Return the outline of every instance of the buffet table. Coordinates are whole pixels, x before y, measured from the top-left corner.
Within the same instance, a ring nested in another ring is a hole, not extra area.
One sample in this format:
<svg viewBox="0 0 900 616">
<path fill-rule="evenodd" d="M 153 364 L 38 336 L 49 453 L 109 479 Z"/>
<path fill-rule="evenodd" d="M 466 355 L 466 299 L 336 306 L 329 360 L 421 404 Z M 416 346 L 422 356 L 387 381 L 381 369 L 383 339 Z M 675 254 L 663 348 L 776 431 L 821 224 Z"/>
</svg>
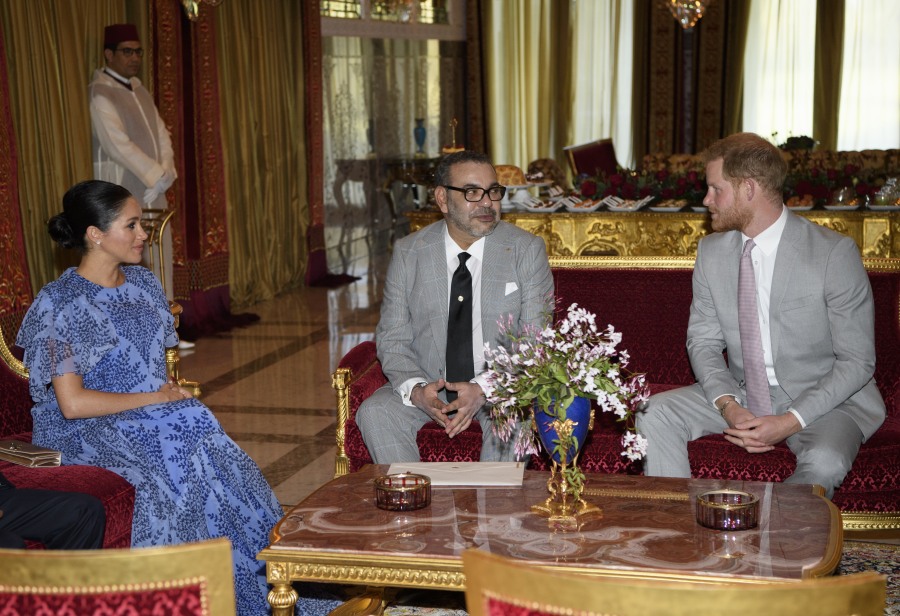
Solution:
<svg viewBox="0 0 900 616">
<path fill-rule="evenodd" d="M 708 213 L 689 211 L 655 213 L 647 212 L 535 213 L 520 211 L 504 211 L 501 218 L 544 239 L 550 256 L 695 256 L 698 243 L 703 236 L 711 232 Z M 867 210 L 847 211 L 811 210 L 796 212 L 812 221 L 853 238 L 859 247 L 863 257 L 900 257 L 900 214 L 896 211 L 871 211 Z M 411 233 L 440 219 L 441 213 L 436 210 L 419 210 L 406 213 Z"/>
</svg>

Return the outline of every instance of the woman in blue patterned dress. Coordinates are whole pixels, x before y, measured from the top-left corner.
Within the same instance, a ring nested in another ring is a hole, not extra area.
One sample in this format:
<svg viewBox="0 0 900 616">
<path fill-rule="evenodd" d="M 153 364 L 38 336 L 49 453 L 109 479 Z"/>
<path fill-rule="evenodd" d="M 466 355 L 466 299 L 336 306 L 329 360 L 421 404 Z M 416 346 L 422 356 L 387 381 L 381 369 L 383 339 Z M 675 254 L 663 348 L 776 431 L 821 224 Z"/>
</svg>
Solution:
<svg viewBox="0 0 900 616">
<path fill-rule="evenodd" d="M 41 290 L 26 316 L 16 342 L 25 349 L 25 363 L 30 371 L 34 443 L 62 451 L 63 463 L 101 466 L 118 474 L 135 486 L 136 496 L 132 533 L 132 546 L 168 545 L 224 536 L 232 541 L 238 614 L 252 616 L 268 613 L 264 568 L 255 555 L 267 545 L 268 534 L 281 515 L 281 507 L 257 466 L 225 433 L 213 414 L 186 390 L 167 380 L 164 349 L 178 344 L 173 318 L 161 285 L 150 271 L 138 265 L 147 236 L 140 225 L 141 207 L 125 188 L 105 182 L 87 181 L 70 188 L 63 200 L 64 211 L 48 222 L 49 235 L 61 246 L 81 251 L 81 263 Z"/>
</svg>

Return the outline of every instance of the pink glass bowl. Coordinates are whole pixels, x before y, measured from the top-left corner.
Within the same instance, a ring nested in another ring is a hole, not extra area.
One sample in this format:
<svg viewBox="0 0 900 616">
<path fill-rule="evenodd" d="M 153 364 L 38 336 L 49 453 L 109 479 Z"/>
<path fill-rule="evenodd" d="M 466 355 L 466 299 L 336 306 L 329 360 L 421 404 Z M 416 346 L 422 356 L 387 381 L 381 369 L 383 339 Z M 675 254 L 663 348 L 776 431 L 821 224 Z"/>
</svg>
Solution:
<svg viewBox="0 0 900 616">
<path fill-rule="evenodd" d="M 419 509 L 429 506 L 431 499 L 431 480 L 427 476 L 411 473 L 402 473 L 377 477 L 374 482 L 375 488 L 376 506 L 381 509 L 392 511 L 406 511 Z"/>
<path fill-rule="evenodd" d="M 757 496 L 749 493 L 735 490 L 723 489 L 705 492 L 697 497 L 696 516 L 698 523 L 707 528 L 730 531 L 750 529 L 758 526 L 759 500 Z"/>
</svg>

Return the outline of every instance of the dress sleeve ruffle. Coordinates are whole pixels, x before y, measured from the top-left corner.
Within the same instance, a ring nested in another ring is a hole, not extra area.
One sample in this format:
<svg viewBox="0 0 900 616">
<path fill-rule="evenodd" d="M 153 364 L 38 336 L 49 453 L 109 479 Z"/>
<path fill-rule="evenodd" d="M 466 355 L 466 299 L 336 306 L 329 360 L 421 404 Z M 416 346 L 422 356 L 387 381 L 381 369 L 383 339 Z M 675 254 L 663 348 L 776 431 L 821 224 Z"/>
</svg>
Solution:
<svg viewBox="0 0 900 616">
<path fill-rule="evenodd" d="M 175 322 L 164 291 L 159 281 L 153 272 L 141 266 L 127 267 L 130 281 L 147 293 L 159 310 L 162 319 L 164 331 L 164 346 L 168 348 L 176 346 L 179 340 L 175 330 Z"/>
<path fill-rule="evenodd" d="M 90 302 L 86 296 L 80 295 L 58 305 L 46 288 L 40 294 L 26 315 L 17 337 L 17 344 L 24 349 L 24 363 L 29 371 L 30 393 L 37 403 L 49 398 L 48 386 L 53 378 L 64 374 L 73 373 L 83 376 L 90 372 L 104 356 L 118 344 L 118 336 L 112 323 L 102 311 Z"/>
</svg>

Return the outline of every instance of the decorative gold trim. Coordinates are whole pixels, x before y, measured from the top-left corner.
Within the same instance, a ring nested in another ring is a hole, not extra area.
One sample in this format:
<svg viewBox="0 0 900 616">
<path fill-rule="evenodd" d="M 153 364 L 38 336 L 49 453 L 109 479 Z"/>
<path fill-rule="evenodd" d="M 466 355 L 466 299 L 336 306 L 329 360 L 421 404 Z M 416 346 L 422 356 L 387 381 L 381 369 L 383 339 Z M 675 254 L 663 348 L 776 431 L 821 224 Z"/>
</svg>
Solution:
<svg viewBox="0 0 900 616">
<path fill-rule="evenodd" d="M 845 512 L 841 512 L 842 524 L 844 531 L 871 531 L 894 530 L 900 530 L 900 512 Z"/>
<path fill-rule="evenodd" d="M 464 590 L 464 580 L 461 560 L 448 558 L 420 558 L 386 554 L 336 553 L 289 550 L 268 548 L 259 553 L 258 558 L 267 561 L 267 580 L 269 584 L 281 584 L 299 580 L 369 585 L 383 585 L 399 587 Z"/>
<path fill-rule="evenodd" d="M 0 356 L 3 360 L 16 375 L 26 380 L 29 378 L 29 374 L 23 363 L 13 355 L 6 342 L 3 332 L 2 325 L 0 325 Z"/>
<path fill-rule="evenodd" d="M 6 584 L 0 583 L 0 593 L 55 595 L 88 595 L 102 593 L 125 593 L 142 592 L 175 588 L 183 588 L 196 585 L 201 587 L 201 599 L 205 600 L 208 582 L 206 576 L 194 576 L 185 578 L 131 583 L 120 583 L 78 586 L 59 586 L 36 584 Z"/>
<path fill-rule="evenodd" d="M 656 269 L 660 270 L 693 269 L 695 261 L 694 256 L 550 256 L 549 261 L 551 268 L 564 269 Z M 862 261 L 866 271 L 885 272 L 900 272 L 900 257 L 863 257 Z"/>
<path fill-rule="evenodd" d="M 633 490 L 613 489 L 585 488 L 582 494 L 588 496 L 594 496 L 618 498 L 656 500 L 689 501 L 689 496 L 681 492 Z"/>
<path fill-rule="evenodd" d="M 864 267 L 867 271 L 888 272 L 900 272 L 900 257 L 863 257 L 862 259 Z"/>
<path fill-rule="evenodd" d="M 387 555 L 346 554 L 287 550 L 266 548 L 257 557 L 267 562 L 267 582 L 277 588 L 298 581 L 331 582 L 335 583 L 447 590 L 465 590 L 465 579 L 461 560 L 403 557 Z M 715 574 L 711 575 L 657 570 L 625 570 L 569 565 L 555 565 L 545 568 L 562 574 L 631 580 L 647 580 L 709 584 L 762 584 L 776 582 L 793 582 L 782 578 L 740 577 Z M 832 561 L 828 553 L 822 566 L 804 572 L 804 577 L 817 577 L 831 574 L 840 558 L 840 543 L 838 543 L 836 560 Z"/>
<path fill-rule="evenodd" d="M 667 270 L 678 269 L 693 269 L 695 258 L 679 256 L 674 257 L 658 256 L 627 257 L 615 256 L 550 256 L 549 261 L 551 268 L 568 269 L 659 269 Z"/>
</svg>

